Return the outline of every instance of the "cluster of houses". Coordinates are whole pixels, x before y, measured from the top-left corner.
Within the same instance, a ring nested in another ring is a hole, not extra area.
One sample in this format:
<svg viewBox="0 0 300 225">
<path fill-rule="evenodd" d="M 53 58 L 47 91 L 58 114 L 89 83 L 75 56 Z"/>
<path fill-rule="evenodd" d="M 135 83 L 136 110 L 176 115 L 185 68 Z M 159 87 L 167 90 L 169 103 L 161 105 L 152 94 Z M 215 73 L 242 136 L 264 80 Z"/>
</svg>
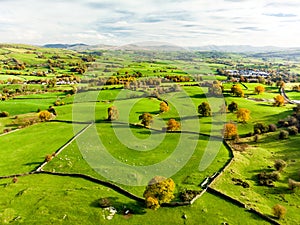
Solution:
<svg viewBox="0 0 300 225">
<path fill-rule="evenodd" d="M 242 76 L 246 78 L 252 78 L 263 77 L 265 78 L 270 76 L 270 74 L 266 72 L 262 71 L 246 70 L 226 70 L 226 74 L 230 75 L 228 76 L 238 77 Z"/>
</svg>

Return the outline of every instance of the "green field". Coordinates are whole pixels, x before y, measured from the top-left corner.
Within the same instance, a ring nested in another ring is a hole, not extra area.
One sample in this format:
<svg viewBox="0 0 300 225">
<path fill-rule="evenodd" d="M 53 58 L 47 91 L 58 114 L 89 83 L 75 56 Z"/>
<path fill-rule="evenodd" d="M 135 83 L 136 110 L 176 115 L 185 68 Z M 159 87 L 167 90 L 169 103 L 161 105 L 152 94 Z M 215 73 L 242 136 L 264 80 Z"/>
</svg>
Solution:
<svg viewBox="0 0 300 225">
<path fill-rule="evenodd" d="M 180 193 L 186 190 L 203 190 L 200 184 L 208 177 L 221 171 L 233 157 L 232 164 L 218 177 L 211 187 L 243 203 L 282 224 L 297 224 L 299 220 L 299 189 L 292 191 L 288 189 L 288 178 L 299 181 L 299 135 L 291 135 L 285 140 L 278 140 L 279 132 L 292 125 L 286 123 L 275 132 L 259 135 L 257 143 L 253 141 L 254 125 L 259 122 L 279 125 L 278 121 L 292 116 L 295 105 L 288 104 L 274 108 L 274 98 L 280 93 L 275 84 L 279 77 L 269 77 L 273 84 L 245 83 L 242 87 L 245 97 L 235 97 L 231 92 L 232 83 L 226 75 L 217 74 L 219 70 L 242 68 L 266 68 L 280 72 L 293 69 L 293 75 L 283 79 L 299 79 L 298 67 L 287 64 L 283 66 L 285 58 L 273 60 L 271 64 L 256 56 L 213 52 L 165 52 L 114 50 L 105 50 L 80 52 L 60 49 L 49 49 L 23 45 L 0 45 L 0 113 L 6 111 L 10 116 L 0 118 L 0 224 L 194 224 L 269 224 L 266 220 L 220 196 L 206 192 L 190 206 L 162 207 L 155 211 L 146 208 L 145 204 L 132 199 L 103 183 L 108 181 L 141 198 L 147 184 L 153 177 L 158 175 L 172 178 L 176 185 L 173 202 L 181 202 Z M 286 160 L 287 165 L 273 187 L 259 186 L 256 175 L 264 171 L 271 172 L 276 159 Z M 239 139 L 227 142 L 235 149 L 242 145 L 245 150 L 232 152 L 224 144 L 222 137 L 223 125 L 228 122 L 232 122 L 237 125 Z M 238 121 L 236 112 L 220 113 L 220 107 L 236 101 L 238 108 L 250 109 L 250 120 L 244 123 Z M 111 220 L 107 218 L 108 212 L 99 205 L 99 198 L 110 198 L 112 206 L 118 211 Z M 49 121 L 40 122 L 38 111 L 47 110 L 51 105 L 58 114 Z M 288 210 L 284 219 L 278 221 L 272 214 L 272 207 L 276 204 L 281 204 Z M 222 81 L 223 95 L 215 96 L 208 93 L 215 80 Z M 179 122 L 181 127 L 179 132 L 165 132 L 166 124 L 171 118 Z M 299 100 L 299 92 L 290 91 L 292 87 L 300 83 L 285 83 L 286 93 L 290 99 Z M 199 115 L 198 106 L 204 102 L 209 103 L 212 115 L 207 117 Z M 150 128 L 143 127 L 139 118 L 142 113 L 150 113 L 153 118 Z M 116 121 L 107 121 L 108 109 L 114 105 L 118 110 L 119 116 Z M 247 182 L 251 187 L 245 188 L 234 184 L 231 178 L 237 178 Z M 160 113 L 160 104 L 164 101 L 168 103 L 169 111 Z M 265 87 L 265 92 L 259 95 L 253 93 L 257 85 Z M 33 125 L 21 126 L 25 120 L 36 119 Z M 35 170 L 44 163 L 47 157 L 49 161 L 40 172 Z M 62 147 L 62 151 L 52 159 L 48 157 Z M 116 81 L 111 85 L 105 82 L 110 79 Z M 45 75 L 35 75 L 38 70 Z M 128 208 L 130 215 L 123 215 Z M 57 84 L 64 80 L 66 84 Z M 80 72 L 74 69 L 85 69 Z M 18 72 L 22 75 L 11 75 Z M 88 180 L 86 176 L 94 178 Z"/>
</svg>

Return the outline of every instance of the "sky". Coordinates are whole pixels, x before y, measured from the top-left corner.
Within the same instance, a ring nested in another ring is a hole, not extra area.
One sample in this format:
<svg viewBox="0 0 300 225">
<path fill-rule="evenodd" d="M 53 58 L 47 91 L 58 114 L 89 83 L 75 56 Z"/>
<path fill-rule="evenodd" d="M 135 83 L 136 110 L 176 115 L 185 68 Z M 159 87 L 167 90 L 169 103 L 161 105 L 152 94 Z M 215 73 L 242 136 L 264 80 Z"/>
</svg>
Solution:
<svg viewBox="0 0 300 225">
<path fill-rule="evenodd" d="M 39 45 L 51 43 L 64 43 L 69 44 L 74 43 L 120 45 L 151 41 L 164 42 L 174 45 L 188 47 L 193 46 L 216 45 L 244 45 L 290 47 L 300 47 L 300 0 L 295 0 L 0 0 L 0 43 L 19 43 Z"/>
</svg>

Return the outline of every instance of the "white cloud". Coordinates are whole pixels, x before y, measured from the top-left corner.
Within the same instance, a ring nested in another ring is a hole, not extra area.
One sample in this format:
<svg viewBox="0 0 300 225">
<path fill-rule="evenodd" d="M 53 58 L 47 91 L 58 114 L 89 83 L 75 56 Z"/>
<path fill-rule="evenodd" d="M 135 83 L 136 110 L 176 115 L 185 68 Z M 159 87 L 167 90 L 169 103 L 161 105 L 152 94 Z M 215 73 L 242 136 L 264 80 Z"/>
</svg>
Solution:
<svg viewBox="0 0 300 225">
<path fill-rule="evenodd" d="M 299 10 L 300 2 L 295 0 L 271 0 L 217 0 L 213 1 L 207 0 L 154 0 L 150 1 L 128 0 L 40 0 L 0 0 L 0 42 L 19 42 L 35 44 L 40 44 L 58 42 L 66 43 L 81 42 L 89 44 L 122 44 L 152 40 L 168 42 L 179 45 L 234 44 L 268 45 L 287 46 L 300 46 L 300 40 L 296 37 L 300 35 L 300 14 Z"/>
</svg>

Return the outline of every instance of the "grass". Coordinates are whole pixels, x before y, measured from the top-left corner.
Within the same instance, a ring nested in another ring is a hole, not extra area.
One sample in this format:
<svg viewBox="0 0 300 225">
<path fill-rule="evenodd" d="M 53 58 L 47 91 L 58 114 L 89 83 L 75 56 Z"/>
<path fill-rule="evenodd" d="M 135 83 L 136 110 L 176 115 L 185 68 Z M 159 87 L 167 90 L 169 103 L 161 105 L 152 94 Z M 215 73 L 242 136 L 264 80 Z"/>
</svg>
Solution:
<svg viewBox="0 0 300 225">
<path fill-rule="evenodd" d="M 176 201 L 180 191 L 187 189 L 200 190 L 199 184 L 207 177 L 220 170 L 231 157 L 220 141 L 197 135 L 198 132 L 220 136 L 224 121 L 237 121 L 234 112 L 223 115 L 216 113 L 224 99 L 207 96 L 208 88 L 192 87 L 182 87 L 183 91 L 160 95 L 169 102 L 170 112 L 159 114 L 159 99 L 140 97 L 145 93 L 136 91 L 121 90 L 119 85 L 112 87 L 104 86 L 105 90 L 79 93 L 74 96 L 68 96 L 61 92 L 71 90 L 71 85 L 63 85 L 50 89 L 58 92 L 41 93 L 19 96 L 15 99 L 0 102 L 0 111 L 9 111 L 11 118 L 0 118 L 0 129 L 6 128 L 14 116 L 22 117 L 35 114 L 38 108 L 46 109 L 58 99 L 65 102 L 64 106 L 55 107 L 58 114 L 56 118 L 59 122 L 40 123 L 0 137 L 1 144 L 0 175 L 10 175 L 32 171 L 44 161 L 45 156 L 55 151 L 86 125 L 68 122 L 97 122 L 48 164 L 44 169 L 50 171 L 87 174 L 105 180 L 110 180 L 141 197 L 148 181 L 155 175 L 162 175 L 172 178 L 176 184 Z M 220 224 L 268 224 L 260 218 L 218 197 L 206 193 L 191 206 L 172 208 L 161 208 L 157 211 L 152 211 L 106 187 L 82 179 L 40 174 L 20 177 L 17 183 L 12 183 L 12 179 L 0 179 L 0 223 L 45 224 Z M 271 208 L 278 203 L 284 205 L 288 210 L 284 224 L 296 224 L 299 220 L 299 190 L 294 193 L 287 190 L 287 178 L 299 179 L 299 154 L 298 150 L 299 136 L 283 141 L 277 141 L 278 133 L 261 136 L 258 143 L 254 143 L 248 138 L 249 146 L 245 152 L 236 152 L 234 164 L 219 179 L 215 187 L 257 209 L 267 215 L 271 215 Z M 206 80 L 223 80 L 227 77 L 214 75 L 217 68 L 223 68 L 234 59 L 250 65 L 259 64 L 261 60 L 244 58 L 236 55 L 221 60 L 203 59 L 201 54 L 196 60 L 177 60 L 179 53 L 150 53 L 119 51 L 104 51 L 91 68 L 82 78 L 98 76 L 124 76 L 126 71 L 130 74 L 141 72 L 143 77 L 157 77 L 167 75 L 200 75 Z M 226 102 L 236 101 L 240 108 L 248 108 L 251 112 L 251 120 L 245 124 L 238 123 L 239 134 L 246 134 L 253 131 L 253 125 L 258 122 L 274 123 L 290 114 L 293 106 L 273 107 L 271 101 L 278 93 L 278 88 L 264 85 L 267 91 L 259 96 L 252 93 L 257 84 L 249 83 L 245 94 L 249 99 L 232 97 L 229 93 L 224 95 Z M 38 79 L 29 75 L 34 70 L 43 71 L 49 68 L 35 67 L 56 56 L 65 63 L 65 68 L 55 67 L 56 73 L 52 73 L 46 78 L 51 78 L 61 74 L 70 74 L 68 63 L 76 63 L 80 61 L 80 55 L 72 51 L 53 49 L 45 49 L 20 45 L 14 46 L 8 45 L 0 48 L 1 59 L 8 59 L 14 57 L 26 64 L 28 71 L 21 71 L 24 79 Z M 275 159 L 285 159 L 288 164 L 275 188 L 258 187 L 255 175 L 263 170 L 270 171 Z M 111 197 L 118 212 L 111 222 L 105 219 L 105 211 L 98 207 L 98 198 Z M 154 131 L 134 126 L 127 126 L 128 122 L 139 123 L 138 117 L 144 112 L 150 112 L 154 118 L 153 128 L 159 131 Z M 195 132 L 167 133 L 159 132 L 165 124 L 171 117 L 181 122 L 182 130 Z M 197 108 L 204 101 L 210 103 L 214 113 L 214 117 L 198 117 Z M 107 108 L 112 105 L 118 106 L 120 117 L 118 123 L 107 123 Z M 249 190 L 232 184 L 231 177 L 243 179 L 250 184 Z M 5 89 L 14 90 L 26 86 L 21 85 L 0 85 L 0 91 Z M 121 214 L 125 206 L 133 211 L 133 215 L 125 217 Z M 28 90 L 42 90 L 42 85 L 27 85 Z M 298 93 L 288 92 L 291 99 L 299 99 Z M 14 76 L 0 75 L 0 79 L 17 78 Z M 232 83 L 224 83 L 225 90 L 229 91 Z M 251 98 L 268 100 L 264 102 L 249 100 Z M 36 52 L 43 54 L 45 59 L 38 58 Z M 103 72 L 107 67 L 111 72 Z M 184 213 L 188 219 L 182 218 Z"/>
<path fill-rule="evenodd" d="M 1 155 L 5 156 L 0 158 L 0 162 L 1 166 L 0 175 L 5 175 L 29 172 L 35 168 L 44 161 L 46 155 L 54 152 L 73 136 L 72 126 L 67 124 L 61 123 L 43 123 L 35 125 L 22 129 L 18 131 L 1 137 Z M 32 141 L 37 140 L 39 141 Z"/>
<path fill-rule="evenodd" d="M 13 184 L 10 179 L 0 180 L 0 195 L 1 199 L 0 212 L 0 223 L 5 224 L 10 222 L 34 225 L 37 224 L 82 224 L 83 220 L 85 224 L 164 224 L 220 224 L 224 222 L 231 224 L 267 224 L 255 216 L 229 203 L 210 194 L 206 194 L 192 206 L 173 208 L 161 208 L 156 211 L 144 209 L 138 203 L 127 198 L 105 187 L 77 178 L 59 177 L 47 175 L 32 175 L 25 177 L 19 177 L 17 183 Z M 107 197 L 113 200 L 113 205 L 118 211 L 111 221 L 105 219 L 106 212 L 98 206 L 98 199 Z M 128 217 L 124 217 L 122 213 L 124 209 L 129 209 L 133 214 Z M 214 207 L 220 205 L 228 210 L 218 210 Z M 187 217 L 186 221 L 181 217 L 184 213 Z M 232 217 L 231 214 L 238 214 L 238 217 Z"/>
<path fill-rule="evenodd" d="M 235 161 L 230 167 L 214 185 L 218 189 L 227 194 L 245 203 L 251 207 L 255 208 L 267 215 L 271 215 L 272 207 L 276 204 L 280 204 L 287 208 L 287 213 L 286 218 L 281 222 L 284 224 L 295 224 L 300 219 L 298 212 L 300 206 L 299 203 L 299 191 L 291 192 L 288 188 L 288 178 L 299 180 L 298 172 L 299 172 L 300 165 L 298 160 L 300 156 L 298 150 L 299 136 L 292 137 L 288 140 L 282 141 L 278 141 L 278 133 L 262 136 L 257 144 L 251 143 L 245 152 L 235 152 Z M 281 173 L 280 180 L 276 182 L 274 188 L 259 186 L 257 183 L 256 175 L 261 172 L 266 171 L 274 171 L 273 166 L 276 159 L 284 159 L 288 164 L 287 168 Z M 238 178 L 250 183 L 250 189 L 245 189 L 240 186 L 234 185 L 230 178 Z M 249 143 L 249 140 L 243 140 L 245 141 Z"/>
</svg>

